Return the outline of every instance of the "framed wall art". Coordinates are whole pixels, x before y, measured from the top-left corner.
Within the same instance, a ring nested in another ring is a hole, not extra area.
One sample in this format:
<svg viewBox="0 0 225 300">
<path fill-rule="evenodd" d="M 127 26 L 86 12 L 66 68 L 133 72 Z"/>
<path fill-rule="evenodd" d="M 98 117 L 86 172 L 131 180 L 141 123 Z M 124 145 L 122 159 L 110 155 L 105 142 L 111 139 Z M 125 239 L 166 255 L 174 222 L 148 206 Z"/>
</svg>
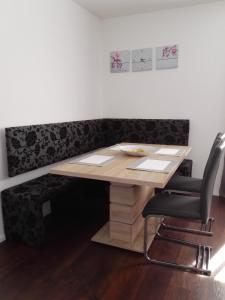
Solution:
<svg viewBox="0 0 225 300">
<path fill-rule="evenodd" d="M 146 49 L 141 49 L 133 50 L 132 53 L 132 70 L 133 72 L 144 71 L 152 70 L 152 56 L 153 52 L 152 48 L 144 48 Z"/>
<path fill-rule="evenodd" d="M 129 50 L 125 50 L 123 51 L 117 51 L 111 52 L 110 56 L 111 72 L 112 73 L 116 73 L 129 72 L 130 70 L 130 52 Z"/>
<path fill-rule="evenodd" d="M 178 46 L 176 45 L 174 45 L 172 46 L 157 47 L 156 50 L 156 69 L 160 70 L 161 69 L 168 69 L 177 68 L 178 66 Z"/>
</svg>

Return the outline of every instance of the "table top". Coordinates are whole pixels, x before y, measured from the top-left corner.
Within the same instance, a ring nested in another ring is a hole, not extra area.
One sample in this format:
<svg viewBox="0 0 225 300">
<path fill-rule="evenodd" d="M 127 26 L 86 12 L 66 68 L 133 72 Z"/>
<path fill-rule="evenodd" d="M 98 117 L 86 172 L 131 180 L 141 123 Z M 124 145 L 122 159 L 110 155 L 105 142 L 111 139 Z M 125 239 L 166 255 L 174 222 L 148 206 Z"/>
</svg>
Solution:
<svg viewBox="0 0 225 300">
<path fill-rule="evenodd" d="M 177 146 L 149 144 L 122 143 L 119 145 L 138 145 L 138 147 L 145 146 L 161 147 L 170 148 L 183 149 L 183 153 L 182 156 L 162 155 L 151 153 L 147 156 L 152 159 L 168 160 L 177 162 L 173 167 L 169 173 L 153 172 L 146 171 L 140 170 L 135 170 L 127 169 L 128 166 L 138 160 L 142 159 L 142 157 L 137 157 L 129 156 L 123 153 L 118 150 L 111 150 L 110 147 L 98 150 L 91 152 L 91 154 L 106 155 L 115 156 L 115 159 L 111 161 L 107 164 L 103 166 L 89 165 L 80 164 L 74 163 L 68 163 L 70 162 L 60 164 L 50 170 L 50 173 L 55 174 L 67 176 L 71 176 L 83 178 L 100 180 L 105 181 L 116 183 L 134 185 L 148 185 L 154 187 L 163 188 L 175 172 L 184 159 L 189 153 L 191 150 L 191 148 L 187 146 Z M 87 153 L 79 157 L 87 156 Z"/>
</svg>

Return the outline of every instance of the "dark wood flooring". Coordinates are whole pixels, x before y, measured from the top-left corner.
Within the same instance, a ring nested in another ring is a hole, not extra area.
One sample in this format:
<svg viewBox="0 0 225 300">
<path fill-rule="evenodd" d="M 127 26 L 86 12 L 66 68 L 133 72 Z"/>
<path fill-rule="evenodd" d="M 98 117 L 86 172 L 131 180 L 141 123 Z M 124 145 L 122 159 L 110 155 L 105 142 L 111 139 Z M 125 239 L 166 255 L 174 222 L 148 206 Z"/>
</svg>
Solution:
<svg viewBox="0 0 225 300">
<path fill-rule="evenodd" d="M 203 300 L 225 299 L 225 199 L 214 198 L 212 215 L 217 219 L 214 225 L 214 234 L 212 238 L 196 236 L 178 233 L 172 235 L 197 241 L 203 241 L 213 246 L 212 261 L 212 268 L 217 267 L 211 277 L 207 277 L 147 264 L 142 255 L 94 243 L 89 240 L 95 232 L 104 222 L 107 217 L 100 214 L 90 218 L 89 222 L 80 223 L 60 224 L 46 246 L 41 249 L 35 249 L 10 242 L 5 242 L 0 245 L 0 300 L 69 300 L 86 299 L 95 300 L 99 299 L 110 300 L 145 300 L 194 299 Z M 160 241 L 155 241 L 151 248 L 151 255 L 156 258 L 171 258 L 178 262 L 193 262 L 194 256 L 192 250 L 177 245 L 173 245 Z"/>
</svg>

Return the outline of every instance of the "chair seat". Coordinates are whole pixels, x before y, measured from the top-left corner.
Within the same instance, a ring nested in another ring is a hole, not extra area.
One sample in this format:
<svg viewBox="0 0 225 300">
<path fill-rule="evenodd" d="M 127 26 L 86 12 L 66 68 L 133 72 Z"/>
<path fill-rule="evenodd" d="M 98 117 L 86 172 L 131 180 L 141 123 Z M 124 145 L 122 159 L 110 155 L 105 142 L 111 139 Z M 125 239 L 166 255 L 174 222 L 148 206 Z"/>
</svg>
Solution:
<svg viewBox="0 0 225 300">
<path fill-rule="evenodd" d="M 143 217 L 145 217 L 149 215 L 161 215 L 165 216 L 181 218 L 196 219 L 201 219 L 200 206 L 200 198 L 173 194 L 170 195 L 162 193 L 158 194 L 151 199 L 150 200 L 145 207 L 142 213 Z"/>
<path fill-rule="evenodd" d="M 173 176 L 166 186 L 165 189 L 172 190 L 184 191 L 191 192 L 200 193 L 201 191 L 202 179 L 184 176 L 174 175 L 176 176 Z"/>
</svg>

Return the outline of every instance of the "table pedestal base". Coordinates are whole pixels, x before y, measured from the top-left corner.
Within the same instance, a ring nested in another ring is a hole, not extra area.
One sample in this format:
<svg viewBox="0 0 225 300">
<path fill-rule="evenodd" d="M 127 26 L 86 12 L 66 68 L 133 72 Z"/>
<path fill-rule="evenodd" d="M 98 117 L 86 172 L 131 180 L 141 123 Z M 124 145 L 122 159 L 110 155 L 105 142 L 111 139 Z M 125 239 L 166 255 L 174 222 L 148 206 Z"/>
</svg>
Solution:
<svg viewBox="0 0 225 300">
<path fill-rule="evenodd" d="M 147 186 L 140 186 L 116 184 L 112 183 L 110 187 L 110 220 L 92 237 L 92 241 L 136 252 L 143 253 L 143 247 L 144 233 L 143 231 L 144 219 L 141 214 L 145 205 L 154 194 L 154 188 Z M 149 220 L 148 237 L 148 248 L 149 248 L 160 225 L 158 218 L 152 218 Z"/>
<path fill-rule="evenodd" d="M 132 242 L 123 241 L 118 239 L 114 239 L 110 238 L 109 226 L 109 222 L 108 222 L 93 236 L 91 240 L 95 242 L 124 249 L 129 250 L 134 252 L 143 253 L 143 244 L 144 236 L 143 227 L 141 230 L 134 241 Z M 155 233 L 155 227 L 151 226 L 151 223 L 149 226 L 148 247 L 149 250 L 151 244 L 154 239 Z M 159 226 L 158 224 L 157 229 Z"/>
</svg>

